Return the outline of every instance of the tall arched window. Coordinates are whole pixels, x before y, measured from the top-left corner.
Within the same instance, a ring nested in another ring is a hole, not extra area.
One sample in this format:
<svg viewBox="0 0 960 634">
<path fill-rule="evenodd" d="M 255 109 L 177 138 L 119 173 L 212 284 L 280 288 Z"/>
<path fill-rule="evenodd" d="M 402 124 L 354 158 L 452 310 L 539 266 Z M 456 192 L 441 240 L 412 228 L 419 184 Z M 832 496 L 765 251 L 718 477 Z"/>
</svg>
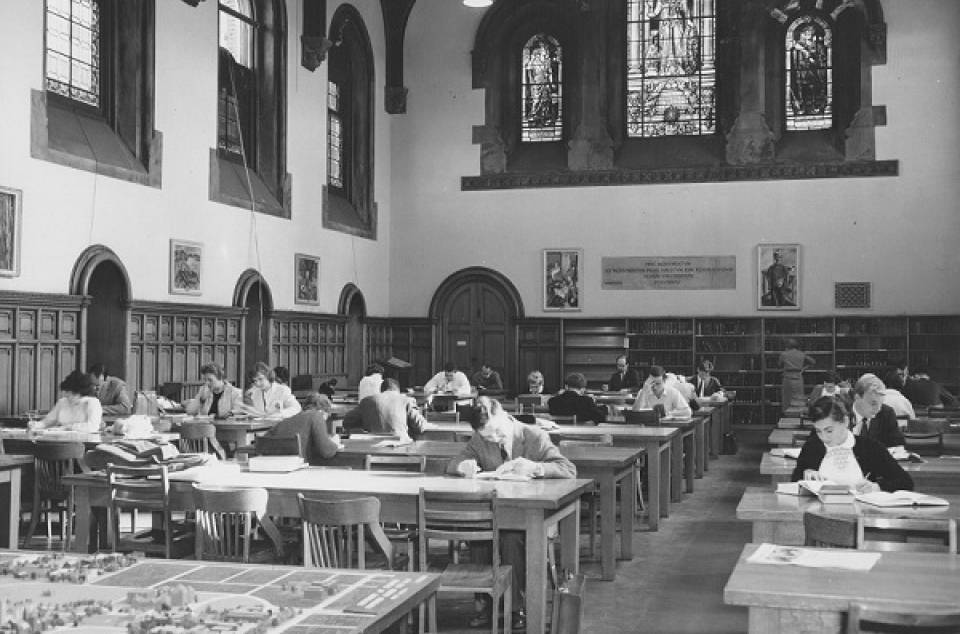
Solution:
<svg viewBox="0 0 960 634">
<path fill-rule="evenodd" d="M 785 101 L 786 107 L 785 122 L 787 131 L 830 129 L 833 123 L 833 32 L 827 21 L 818 16 L 806 14 L 792 21 L 786 30 L 785 51 Z"/>
<path fill-rule="evenodd" d="M 715 17 L 713 0 L 627 0 L 627 136 L 632 137 L 651 137 L 705 135 L 714 134 L 716 129 Z"/>
<path fill-rule="evenodd" d="M 254 53 L 254 33 L 257 28 L 254 8 L 249 0 L 219 0 L 219 63 L 218 100 L 218 150 L 251 166 L 256 154 L 249 151 L 253 136 L 252 122 L 255 115 L 256 95 Z"/>
<path fill-rule="evenodd" d="M 560 141 L 563 135 L 563 61 L 561 45 L 554 37 L 541 33 L 530 38 L 523 47 L 521 59 L 522 96 L 521 141 L 526 142 Z"/>
</svg>

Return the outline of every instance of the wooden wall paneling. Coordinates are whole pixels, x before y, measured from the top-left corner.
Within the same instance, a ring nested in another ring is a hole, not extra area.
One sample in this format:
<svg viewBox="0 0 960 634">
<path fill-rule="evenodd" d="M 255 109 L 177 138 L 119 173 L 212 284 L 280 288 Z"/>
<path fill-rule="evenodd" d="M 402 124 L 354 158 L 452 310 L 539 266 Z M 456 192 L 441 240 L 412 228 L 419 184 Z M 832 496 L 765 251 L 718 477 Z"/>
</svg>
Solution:
<svg viewBox="0 0 960 634">
<path fill-rule="evenodd" d="M 16 413 L 13 406 L 14 402 L 13 388 L 14 384 L 13 378 L 14 374 L 14 346 L 8 343 L 0 344 L 0 412 L 7 414 Z"/>
<path fill-rule="evenodd" d="M 546 391 L 555 392 L 563 385 L 561 362 L 562 355 L 561 340 L 561 328 L 559 320 L 525 320 L 517 324 L 518 360 L 516 386 L 508 386 L 508 389 L 514 388 L 520 392 L 527 392 L 526 375 L 533 370 L 540 370 L 544 377 Z"/>
<path fill-rule="evenodd" d="M 272 350 L 276 364 L 286 366 L 293 377 L 300 374 L 323 375 L 345 373 L 345 330 L 344 317 L 336 315 L 280 311 L 273 315 L 273 341 Z"/>
<path fill-rule="evenodd" d="M 428 319 L 391 319 L 392 355 L 407 362 L 411 363 L 410 381 L 412 385 L 422 386 L 434 374 L 433 359 L 433 344 L 434 338 L 432 321 Z"/>
</svg>

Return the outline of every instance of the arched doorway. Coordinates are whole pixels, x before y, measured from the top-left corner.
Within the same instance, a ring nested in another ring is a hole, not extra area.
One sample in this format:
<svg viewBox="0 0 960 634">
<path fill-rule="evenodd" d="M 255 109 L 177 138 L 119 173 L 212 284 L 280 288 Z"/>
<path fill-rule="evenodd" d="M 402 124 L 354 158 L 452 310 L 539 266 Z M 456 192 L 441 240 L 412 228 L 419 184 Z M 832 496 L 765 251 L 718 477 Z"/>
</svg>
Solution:
<svg viewBox="0 0 960 634">
<path fill-rule="evenodd" d="M 500 372 L 505 386 L 516 385 L 516 359 L 515 326 L 517 319 L 523 318 L 523 305 L 519 294 L 513 284 L 501 273 L 481 267 L 472 267 L 453 274 L 441 283 L 431 303 L 430 316 L 439 325 L 435 350 L 439 351 L 438 367 L 451 360 L 469 376 L 485 362 Z"/>
<path fill-rule="evenodd" d="M 239 277 L 234 294 L 234 305 L 244 308 L 243 337 L 243 346 L 241 366 L 242 376 L 235 377 L 236 382 L 245 389 L 247 380 L 246 374 L 256 362 L 261 361 L 272 367 L 271 350 L 271 316 L 273 311 L 272 294 L 269 287 L 258 271 L 249 268 Z"/>
<path fill-rule="evenodd" d="M 90 300 L 83 313 L 83 352 L 80 361 L 84 369 L 93 363 L 104 363 L 112 375 L 127 379 L 127 363 L 130 287 L 128 274 L 118 256 L 106 246 L 94 245 L 85 250 L 78 259 L 71 274 L 70 287 L 71 294 L 88 296 Z"/>
<path fill-rule="evenodd" d="M 353 283 L 347 283 L 341 292 L 338 308 L 338 314 L 347 316 L 345 331 L 346 344 L 345 367 L 348 385 L 357 385 L 364 374 L 366 362 L 365 355 L 365 336 L 364 320 L 366 316 L 365 300 L 361 291 Z"/>
</svg>

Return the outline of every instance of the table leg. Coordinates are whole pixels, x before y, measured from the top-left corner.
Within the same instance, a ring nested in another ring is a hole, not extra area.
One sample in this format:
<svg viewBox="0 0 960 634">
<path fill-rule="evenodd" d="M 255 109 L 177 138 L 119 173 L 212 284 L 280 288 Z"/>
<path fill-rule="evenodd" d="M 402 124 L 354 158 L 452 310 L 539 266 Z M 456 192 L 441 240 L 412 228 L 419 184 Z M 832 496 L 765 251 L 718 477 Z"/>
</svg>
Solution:
<svg viewBox="0 0 960 634">
<path fill-rule="evenodd" d="M 711 427 L 711 439 L 710 458 L 714 459 L 718 458 L 721 444 L 722 434 L 722 427 L 715 410 L 711 413 L 709 423 Z"/>
<path fill-rule="evenodd" d="M 672 502 L 678 502 L 682 501 L 683 474 L 683 438 L 682 433 L 674 437 L 671 443 L 671 475 L 670 498 Z"/>
<path fill-rule="evenodd" d="M 73 493 L 71 497 L 72 510 L 74 517 L 74 524 L 75 536 L 70 545 L 71 552 L 87 553 L 89 548 L 92 510 L 91 507 L 88 487 L 82 486 L 72 488 Z"/>
<path fill-rule="evenodd" d="M 701 419 L 696 423 L 694 435 L 695 455 L 695 478 L 699 479 L 703 478 L 705 469 L 705 452 L 706 448 L 705 439 L 705 422 Z"/>
<path fill-rule="evenodd" d="M 632 493 L 636 491 L 637 484 L 636 471 L 635 467 L 631 466 L 625 470 L 620 481 L 621 485 L 620 511 L 621 537 L 620 558 L 626 560 L 632 560 L 633 556 L 632 544 L 633 538 L 634 520 L 638 498 Z"/>
<path fill-rule="evenodd" d="M 661 455 L 659 449 L 659 443 L 655 441 L 646 445 L 647 465 L 646 471 L 647 489 L 648 523 L 650 531 L 657 531 L 659 527 L 659 522 L 661 502 L 661 480 L 662 476 L 661 465 Z"/>
<path fill-rule="evenodd" d="M 599 477 L 600 487 L 601 542 L 601 560 L 602 580 L 615 580 L 615 570 L 616 502 L 616 487 L 613 470 L 607 470 Z M 621 497 L 630 497 L 630 490 L 624 490 Z"/>
<path fill-rule="evenodd" d="M 661 517 L 668 517 L 670 509 L 672 482 L 672 466 L 671 462 L 672 450 L 672 441 L 669 441 L 659 448 L 661 475 L 661 485 L 660 490 L 661 502 L 660 509 Z"/>
<path fill-rule="evenodd" d="M 21 475 L 21 470 L 18 468 L 13 468 L 7 472 L 9 485 L 8 526 L 7 532 L 8 538 L 8 548 L 14 550 L 19 548 L 20 501 Z"/>
<path fill-rule="evenodd" d="M 686 484 L 686 492 L 692 494 L 694 491 L 694 482 L 696 455 L 695 430 L 691 430 L 685 434 L 683 441 L 686 458 L 684 462 L 684 473 Z"/>
</svg>

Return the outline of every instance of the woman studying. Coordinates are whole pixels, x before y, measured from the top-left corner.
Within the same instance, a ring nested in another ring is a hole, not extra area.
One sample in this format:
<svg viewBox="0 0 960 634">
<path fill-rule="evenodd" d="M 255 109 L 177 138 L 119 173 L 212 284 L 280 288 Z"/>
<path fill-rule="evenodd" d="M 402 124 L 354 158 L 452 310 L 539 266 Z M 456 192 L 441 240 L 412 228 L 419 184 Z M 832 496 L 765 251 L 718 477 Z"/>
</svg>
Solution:
<svg viewBox="0 0 960 634">
<path fill-rule="evenodd" d="M 246 391 L 244 399 L 246 412 L 254 416 L 263 416 L 277 418 L 287 418 L 301 412 L 302 408 L 288 386 L 275 382 L 274 372 L 265 363 L 257 362 L 252 371 L 252 387 Z"/>
<path fill-rule="evenodd" d="M 859 493 L 879 491 L 913 490 L 913 480 L 892 457 L 886 448 L 866 436 L 854 436 L 849 430 L 849 408 L 841 397 L 826 396 L 816 401 L 809 409 L 808 415 L 814 422 L 814 430 L 804 445 L 792 475 L 792 481 L 805 480 L 827 480 L 854 488 Z"/>
<path fill-rule="evenodd" d="M 93 377 L 78 371 L 72 371 L 59 385 L 62 392 L 62 396 L 42 420 L 29 423 L 30 429 L 56 428 L 70 431 L 85 432 L 99 432 L 102 421 L 102 406 L 99 400 L 95 395 L 97 390 Z"/>
</svg>

